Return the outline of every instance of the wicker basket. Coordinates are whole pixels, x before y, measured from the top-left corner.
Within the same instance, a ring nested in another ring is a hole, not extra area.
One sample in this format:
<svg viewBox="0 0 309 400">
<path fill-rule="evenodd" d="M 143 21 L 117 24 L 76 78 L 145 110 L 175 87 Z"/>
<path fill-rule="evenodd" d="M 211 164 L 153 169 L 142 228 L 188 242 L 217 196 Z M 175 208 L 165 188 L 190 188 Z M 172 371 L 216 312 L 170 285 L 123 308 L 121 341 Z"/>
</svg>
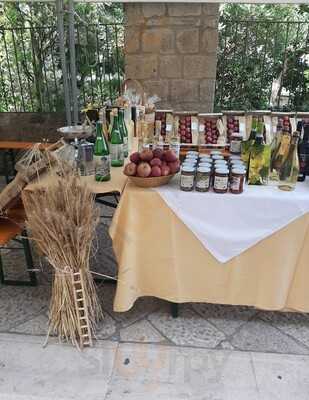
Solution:
<svg viewBox="0 0 309 400">
<path fill-rule="evenodd" d="M 167 184 L 172 179 L 175 174 L 171 174 L 171 175 L 156 177 L 149 177 L 145 178 L 133 176 L 128 176 L 129 180 L 135 184 L 137 186 L 145 188 L 149 188 L 161 186 Z"/>
</svg>

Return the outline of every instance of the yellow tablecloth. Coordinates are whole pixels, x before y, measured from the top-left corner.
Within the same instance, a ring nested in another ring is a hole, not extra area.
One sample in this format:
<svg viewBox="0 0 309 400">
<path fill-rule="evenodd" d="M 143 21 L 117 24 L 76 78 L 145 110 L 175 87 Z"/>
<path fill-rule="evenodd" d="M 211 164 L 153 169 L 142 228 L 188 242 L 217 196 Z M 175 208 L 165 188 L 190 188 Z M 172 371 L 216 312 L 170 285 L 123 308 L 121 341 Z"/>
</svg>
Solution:
<svg viewBox="0 0 309 400">
<path fill-rule="evenodd" d="M 153 190 L 138 188 L 128 183 L 123 193 L 111 225 L 110 232 L 119 266 L 119 277 L 114 305 L 114 311 L 126 311 L 131 308 L 138 297 L 145 296 L 153 296 L 175 302 L 204 302 L 237 305 L 249 305 L 264 309 L 278 310 L 287 309 L 309 312 L 309 214 L 305 215 L 225 264 L 221 264 L 210 254 L 193 234 L 171 210 L 157 193 Z"/>
<path fill-rule="evenodd" d="M 106 182 L 96 182 L 94 176 L 85 176 L 81 177 L 82 181 L 87 184 L 93 194 L 97 195 L 99 194 L 116 193 L 122 193 L 122 192 L 127 181 L 127 177 L 123 173 L 123 167 L 111 167 L 111 180 Z M 28 185 L 24 190 L 34 190 L 40 187 L 45 187 L 51 185 L 54 179 L 53 177 L 47 174 L 41 176 L 39 181 L 34 182 Z"/>
</svg>

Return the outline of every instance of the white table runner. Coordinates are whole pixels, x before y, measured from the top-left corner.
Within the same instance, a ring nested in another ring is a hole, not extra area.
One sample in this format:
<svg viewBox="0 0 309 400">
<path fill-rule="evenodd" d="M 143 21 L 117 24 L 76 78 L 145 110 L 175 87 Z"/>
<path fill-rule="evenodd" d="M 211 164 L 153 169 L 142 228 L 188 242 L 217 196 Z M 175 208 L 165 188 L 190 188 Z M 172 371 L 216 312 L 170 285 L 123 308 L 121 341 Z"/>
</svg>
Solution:
<svg viewBox="0 0 309 400">
<path fill-rule="evenodd" d="M 309 181 L 299 183 L 294 191 L 289 192 L 281 191 L 277 187 L 267 186 L 245 186 L 244 194 L 236 195 L 230 193 L 222 194 L 211 192 L 202 193 L 198 192 L 184 192 L 179 189 L 179 175 L 168 185 L 156 188 L 155 189 L 174 212 L 196 236 L 210 253 L 221 262 L 224 263 L 237 256 L 263 239 L 273 234 L 309 211 Z"/>
</svg>

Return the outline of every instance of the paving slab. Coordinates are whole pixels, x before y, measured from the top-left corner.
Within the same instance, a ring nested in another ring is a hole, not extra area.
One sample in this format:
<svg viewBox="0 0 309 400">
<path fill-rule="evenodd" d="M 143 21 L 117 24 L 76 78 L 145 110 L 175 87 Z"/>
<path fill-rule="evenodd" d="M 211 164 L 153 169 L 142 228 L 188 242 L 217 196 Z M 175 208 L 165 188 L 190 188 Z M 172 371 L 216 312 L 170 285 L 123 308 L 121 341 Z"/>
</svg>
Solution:
<svg viewBox="0 0 309 400">
<path fill-rule="evenodd" d="M 103 400 L 106 394 L 108 385 L 112 374 L 117 347 L 117 343 L 105 341 L 98 344 L 93 348 L 79 351 L 71 345 L 59 344 L 51 338 L 47 347 L 43 349 L 42 344 L 38 337 L 17 335 L 0 335 L 0 399 L 16 399 L 20 398 L 30 399 L 32 395 L 34 399 L 48 399 Z"/>
</svg>

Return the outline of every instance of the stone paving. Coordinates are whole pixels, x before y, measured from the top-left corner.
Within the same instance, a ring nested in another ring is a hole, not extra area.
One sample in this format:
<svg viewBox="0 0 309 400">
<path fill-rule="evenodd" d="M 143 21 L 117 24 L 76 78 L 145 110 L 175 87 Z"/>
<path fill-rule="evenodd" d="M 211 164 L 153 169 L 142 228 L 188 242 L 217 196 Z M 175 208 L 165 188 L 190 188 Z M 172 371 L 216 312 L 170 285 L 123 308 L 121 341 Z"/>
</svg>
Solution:
<svg viewBox="0 0 309 400">
<path fill-rule="evenodd" d="M 145 298 L 138 300 L 134 306 L 129 312 L 121 313 L 113 313 L 112 306 L 115 289 L 114 285 L 105 283 L 100 285 L 98 289 L 105 315 L 105 319 L 101 322 L 96 338 L 117 342 L 147 343 L 182 347 L 187 346 L 195 348 L 216 349 L 224 349 L 237 351 L 264 352 L 303 355 L 309 355 L 309 316 L 301 313 L 285 313 L 260 311 L 253 308 L 205 304 L 189 304 L 181 305 L 179 317 L 175 319 L 171 317 L 169 305 L 164 301 L 153 298 Z M 38 287 L 16 287 L 0 286 L 0 332 L 42 336 L 42 343 L 47 330 L 48 314 L 51 286 L 51 273 L 50 268 L 36 257 L 36 264 L 42 271 L 38 273 L 39 281 Z M 90 268 L 108 274 L 115 274 L 116 264 L 108 232 L 108 226 L 110 222 L 111 210 L 103 208 L 102 212 L 104 216 L 98 230 L 98 250 Z M 25 266 L 21 251 L 3 250 L 2 254 L 7 273 L 11 277 L 22 277 Z"/>
</svg>

